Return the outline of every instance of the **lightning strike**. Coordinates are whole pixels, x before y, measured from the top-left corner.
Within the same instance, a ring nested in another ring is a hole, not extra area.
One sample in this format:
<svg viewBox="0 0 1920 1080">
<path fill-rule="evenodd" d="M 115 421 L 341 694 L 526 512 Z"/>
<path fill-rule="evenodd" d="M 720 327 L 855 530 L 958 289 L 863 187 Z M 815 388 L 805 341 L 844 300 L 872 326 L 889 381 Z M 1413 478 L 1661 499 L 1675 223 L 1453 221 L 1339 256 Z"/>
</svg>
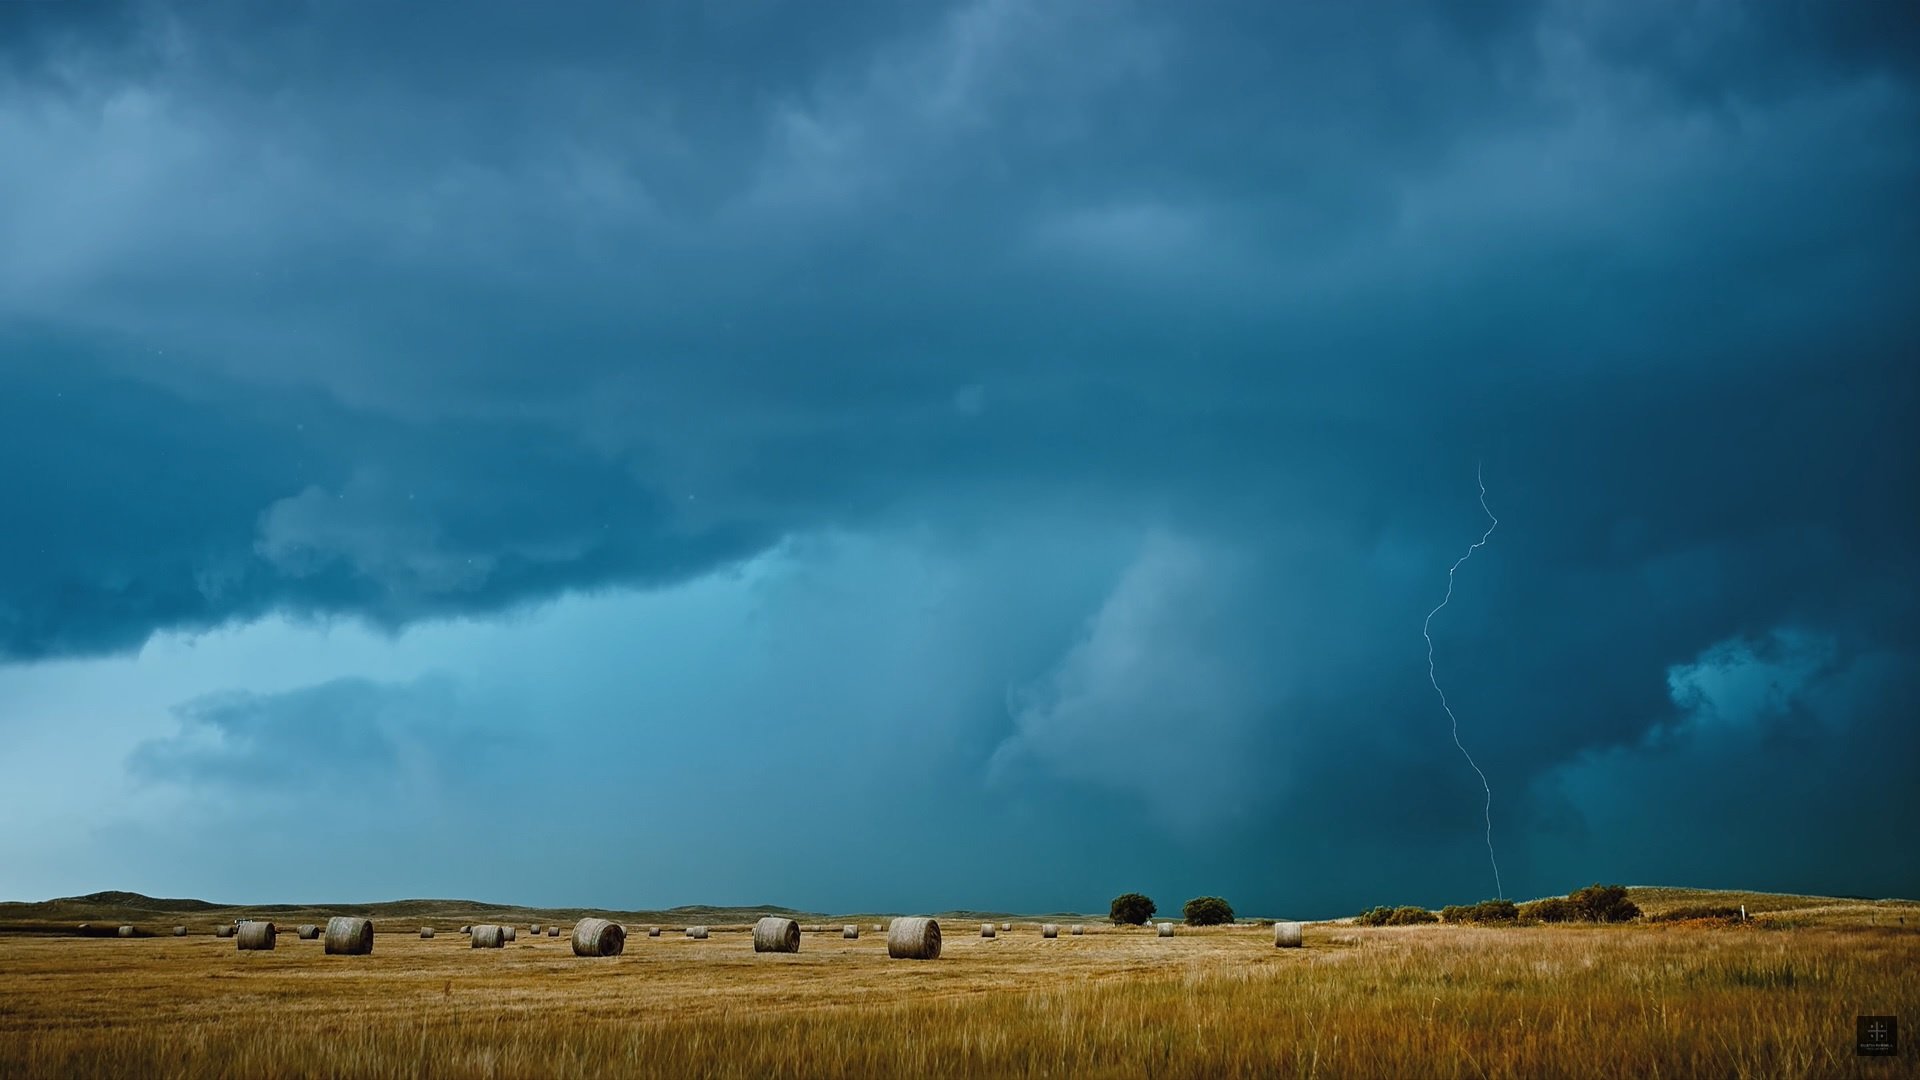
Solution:
<svg viewBox="0 0 1920 1080">
<path fill-rule="evenodd" d="M 1453 741 L 1481 781 L 1485 795 L 1484 811 L 1487 848 L 1496 883 L 1495 897 L 1505 897 L 1491 834 L 1491 788 L 1485 775 L 1460 740 L 1458 721 L 1435 675 L 1433 643 L 1430 633 L 1431 620 L 1450 602 L 1453 589 L 1455 573 L 1471 556 L 1474 551 L 1486 545 L 1499 521 L 1488 506 L 1481 468 L 1477 463 L 1476 472 L 1480 503 L 1491 523 L 1480 539 L 1469 546 L 1465 553 L 1449 567 L 1446 596 L 1427 616 L 1422 630 L 1426 641 L 1430 681 L 1452 725 Z"/>
</svg>

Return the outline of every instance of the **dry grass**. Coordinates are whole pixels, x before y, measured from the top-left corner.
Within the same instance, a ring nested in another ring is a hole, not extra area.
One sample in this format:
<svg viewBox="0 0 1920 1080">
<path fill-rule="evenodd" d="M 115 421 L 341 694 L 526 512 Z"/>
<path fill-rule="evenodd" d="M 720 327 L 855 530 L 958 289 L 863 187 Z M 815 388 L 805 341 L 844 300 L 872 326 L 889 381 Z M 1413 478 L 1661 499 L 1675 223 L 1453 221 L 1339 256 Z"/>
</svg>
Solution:
<svg viewBox="0 0 1920 1080">
<path fill-rule="evenodd" d="M 1920 927 L 1834 925 L 1784 929 L 1667 927 L 1389 928 L 1308 925 L 1304 950 L 1275 950 L 1268 928 L 1223 927 L 1160 940 L 1152 931 L 1092 927 L 1084 937 L 1043 940 L 1030 924 L 993 940 L 952 934 L 938 962 L 888 961 L 884 940 L 808 933 L 799 954 L 754 954 L 746 932 L 716 932 L 711 941 L 634 937 L 620 958 L 575 959 L 566 940 L 526 939 L 500 952 L 468 950 L 464 939 L 383 932 L 371 957 L 337 958 L 289 937 L 275 953 L 240 954 L 229 939 L 0 937 L 0 1076 L 629 1076 L 1038 1075 L 1564 1077 L 1914 1075 L 1916 1059 L 1856 1059 L 1852 1047 L 1854 1015 L 1868 1011 L 1920 1017 Z"/>
</svg>

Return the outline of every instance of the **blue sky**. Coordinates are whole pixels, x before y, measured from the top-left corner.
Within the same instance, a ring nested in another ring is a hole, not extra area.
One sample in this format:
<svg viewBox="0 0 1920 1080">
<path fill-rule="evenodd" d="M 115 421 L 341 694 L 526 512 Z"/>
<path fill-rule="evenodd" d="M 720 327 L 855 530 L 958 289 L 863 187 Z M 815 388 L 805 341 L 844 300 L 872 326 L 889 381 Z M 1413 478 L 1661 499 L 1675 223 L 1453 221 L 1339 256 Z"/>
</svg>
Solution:
<svg viewBox="0 0 1920 1080">
<path fill-rule="evenodd" d="M 1309 916 L 1491 895 L 1480 789 L 1428 684 L 1421 622 L 1483 526 L 1475 470 L 1501 523 L 1433 624 L 1438 673 L 1488 783 L 1505 892 L 1530 898 L 1600 879 L 1878 895 L 1920 893 L 1920 861 L 1888 831 L 1920 814 L 1920 512 L 1920 305 L 1920 27 L 1905 3 L 1335 5 L 1061 5 L 973 4 L 586 7 L 563 17 L 508 3 L 398 12 L 375 5 L 0 4 L 0 740 L 0 896 L 29 899 L 109 887 L 241 901 L 455 895 L 544 904 L 774 903 L 816 909 L 1097 909 L 1117 892 L 1226 895 L 1245 911 Z"/>
</svg>

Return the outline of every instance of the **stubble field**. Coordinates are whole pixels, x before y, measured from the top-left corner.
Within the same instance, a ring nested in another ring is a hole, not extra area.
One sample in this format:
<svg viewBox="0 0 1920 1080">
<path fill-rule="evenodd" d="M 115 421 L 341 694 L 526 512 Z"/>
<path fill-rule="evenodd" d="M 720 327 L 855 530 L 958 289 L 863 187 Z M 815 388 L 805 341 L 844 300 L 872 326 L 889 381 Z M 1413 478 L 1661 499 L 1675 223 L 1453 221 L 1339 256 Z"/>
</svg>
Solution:
<svg viewBox="0 0 1920 1080">
<path fill-rule="evenodd" d="M 932 963 L 887 959 L 884 934 L 807 933 L 797 955 L 754 954 L 745 929 L 718 930 L 708 941 L 634 935 L 620 958 L 575 959 L 566 938 L 523 939 L 501 951 L 472 950 L 453 927 L 426 941 L 412 933 L 379 933 L 373 956 L 336 958 L 284 931 L 274 952 L 244 953 L 197 925 L 194 937 L 119 939 L 0 934 L 0 1076 L 877 1076 L 1045 1075 L 1534 1077 L 1915 1075 L 1912 1048 L 1896 1060 L 1854 1056 L 1856 1014 L 1920 1015 L 1920 929 L 1818 911 L 1765 925 L 1485 928 L 1308 926 L 1304 949 L 1275 950 L 1264 927 L 1189 928 L 1166 940 L 1147 930 L 1090 926 L 1087 936 L 1043 940 L 1032 923 L 984 941 L 973 924 L 946 923 L 946 952 Z"/>
</svg>

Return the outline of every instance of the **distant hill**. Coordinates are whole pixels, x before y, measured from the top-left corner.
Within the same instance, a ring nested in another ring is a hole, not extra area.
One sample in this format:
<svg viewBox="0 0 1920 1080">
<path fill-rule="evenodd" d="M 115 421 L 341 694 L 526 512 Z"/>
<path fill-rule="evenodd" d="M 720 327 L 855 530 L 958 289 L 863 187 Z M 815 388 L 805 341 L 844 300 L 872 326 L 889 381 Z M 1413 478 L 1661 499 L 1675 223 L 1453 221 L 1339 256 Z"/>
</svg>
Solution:
<svg viewBox="0 0 1920 1080">
<path fill-rule="evenodd" d="M 359 915 L 395 930 L 426 925 L 452 927 L 479 922 L 566 924 L 591 915 L 623 922 L 672 926 L 703 924 L 721 927 L 750 924 L 764 915 L 780 915 L 811 924 L 872 923 L 900 913 L 817 913 L 775 905 L 755 906 L 688 905 L 659 910 L 620 910 L 597 908 L 547 908 L 494 904 L 470 899 L 406 899 L 381 902 L 226 904 L 194 899 L 164 899 L 118 890 L 33 902 L 0 902 L 0 932 L 69 932 L 78 924 L 220 924 L 238 918 L 261 917 L 284 923 L 323 921 L 331 915 Z M 987 912 L 936 912 L 941 917 L 988 920 L 1029 919 L 1039 917 Z M 1065 919 L 1095 918 L 1061 913 L 1043 917 Z"/>
<path fill-rule="evenodd" d="M 203 900 L 186 898 L 156 898 L 137 893 L 122 891 L 102 891 L 81 896 L 61 898 L 47 903 L 81 906 L 93 906 L 158 911 L 193 912 L 213 910 L 220 906 Z"/>
</svg>

